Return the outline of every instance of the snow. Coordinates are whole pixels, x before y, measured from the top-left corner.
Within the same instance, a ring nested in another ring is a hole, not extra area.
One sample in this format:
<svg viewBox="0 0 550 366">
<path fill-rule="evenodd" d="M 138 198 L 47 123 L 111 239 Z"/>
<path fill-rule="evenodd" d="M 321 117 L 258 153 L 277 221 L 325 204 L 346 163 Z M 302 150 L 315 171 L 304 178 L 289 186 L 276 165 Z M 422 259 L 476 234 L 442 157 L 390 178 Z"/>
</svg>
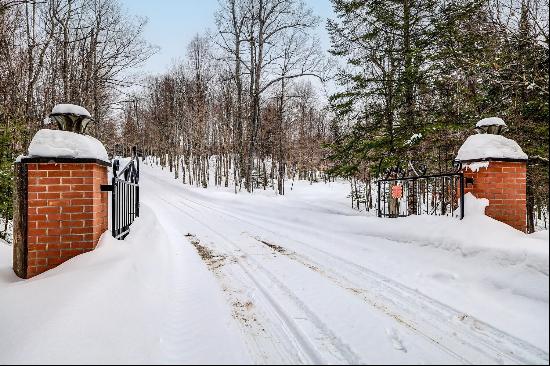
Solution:
<svg viewBox="0 0 550 366">
<path fill-rule="evenodd" d="M 465 198 L 465 219 L 418 215 L 401 219 L 380 218 L 350 209 L 348 182 L 316 183 L 296 182 L 283 198 L 270 191 L 256 190 L 254 194 L 233 194 L 231 188 L 202 189 L 181 184 L 166 170 L 141 164 L 140 194 L 142 198 L 142 216 L 133 225 L 130 235 L 123 241 L 116 241 L 105 234 L 97 250 L 74 258 L 53 270 L 26 281 L 17 279 L 11 269 L 11 247 L 0 245 L 0 363 L 64 363 L 75 362 L 98 363 L 382 363 L 386 364 L 421 363 L 548 363 L 549 319 L 548 232 L 527 235 L 482 214 L 488 202 L 470 195 Z"/>
<path fill-rule="evenodd" d="M 549 230 L 541 230 L 543 231 L 538 231 L 531 234 L 530 235 L 531 237 L 540 239 L 545 241 L 548 242 L 550 238 L 549 237 Z"/>
<path fill-rule="evenodd" d="M 104 161 L 109 161 L 108 155 L 106 149 L 100 141 L 90 136 L 66 131 L 43 129 L 37 132 L 33 138 L 29 146 L 28 157 L 46 157 L 69 158 L 87 158 L 98 159 Z"/>
<path fill-rule="evenodd" d="M 477 172 L 480 170 L 478 169 L 486 168 L 484 169 L 488 168 L 489 164 L 489 162 L 487 161 L 479 161 L 477 162 L 473 162 L 465 164 L 463 164 L 463 168 L 471 170 L 473 172 Z"/>
<path fill-rule="evenodd" d="M 528 158 L 519 145 L 515 141 L 500 135 L 488 134 L 477 134 L 468 137 L 459 150 L 457 155 L 456 160 L 461 161 L 489 159 L 489 158 L 496 159 L 503 158 L 510 159 L 527 160 Z"/>
<path fill-rule="evenodd" d="M 57 104 L 52 110 L 52 114 L 70 114 L 81 115 L 86 116 L 91 118 L 90 114 L 85 108 L 78 105 L 70 104 Z"/>
<path fill-rule="evenodd" d="M 489 205 L 489 200 L 485 198 L 476 198 L 470 191 L 464 195 L 464 208 L 465 216 L 470 217 L 474 217 L 479 220 L 479 216 L 485 216 L 485 210 Z"/>
<path fill-rule="evenodd" d="M 243 325 L 243 333 L 254 359 L 276 363 L 293 362 L 383 363 L 488 362 L 511 362 L 510 357 L 544 363 L 548 356 L 548 244 L 480 214 L 486 201 L 466 198 L 466 213 L 471 215 L 463 220 L 446 217 L 418 216 L 401 219 L 382 219 L 362 214 L 349 208 L 348 183 L 314 184 L 299 182 L 283 198 L 258 189 L 253 195 L 235 195 L 224 189 L 205 189 L 183 186 L 168 173 L 142 165 L 142 189 L 156 193 L 143 199 L 162 218 L 161 222 L 180 236 L 190 235 L 225 260 L 223 265 L 214 265 L 211 271 L 226 294 L 228 304 L 255 304 L 245 314 L 257 320 L 256 326 Z M 478 344 L 487 342 L 505 358 L 495 354 L 474 351 Z M 472 324 L 477 324 L 483 329 L 472 334 Z M 488 340 L 479 333 L 493 334 L 496 339 Z M 441 349 L 452 349 L 460 355 L 450 355 Z M 274 340 L 269 342 L 257 338 L 263 334 Z M 424 335 L 439 341 L 438 345 L 424 339 Z"/>
<path fill-rule="evenodd" d="M 8 220 L 6 226 L 6 222 L 5 219 L 0 216 L 0 233 L 4 234 L 5 241 L 6 239 L 9 243 L 13 242 L 13 222 L 12 220 Z M 5 226 L 6 228 L 5 232 L 4 230 Z"/>
<path fill-rule="evenodd" d="M 497 117 L 488 117 L 490 118 L 485 118 L 481 120 L 476 123 L 476 127 L 480 127 L 494 125 L 499 125 L 506 126 L 506 124 L 501 118 Z"/>
<path fill-rule="evenodd" d="M 422 134 L 420 133 L 414 133 L 410 138 L 410 139 L 405 142 L 405 145 L 410 145 L 414 143 L 418 140 L 422 138 Z"/>
<path fill-rule="evenodd" d="M 136 364 L 175 363 L 250 363 L 229 312 L 215 283 L 190 247 L 177 245 L 169 239 L 152 211 L 145 206 L 125 241 L 117 241 L 107 233 L 103 235 L 99 246 L 95 251 L 76 257 L 56 268 L 29 280 L 22 280 L 16 277 L 11 268 L 11 247 L 0 242 L 0 363 L 93 364 L 129 363 Z"/>
<path fill-rule="evenodd" d="M 485 208 L 490 204 L 486 198 L 477 199 L 470 193 L 466 193 L 465 198 L 465 216 L 463 220 L 459 220 L 449 217 L 425 216 L 412 216 L 399 220 L 389 233 L 387 227 L 369 227 L 371 234 L 382 236 L 389 239 L 401 242 L 411 242 L 421 246 L 428 246 L 457 253 L 463 257 L 477 256 L 482 257 L 502 263 L 533 269 L 548 277 L 549 272 L 549 258 L 548 243 L 529 236 L 511 227 L 484 215 Z"/>
</svg>

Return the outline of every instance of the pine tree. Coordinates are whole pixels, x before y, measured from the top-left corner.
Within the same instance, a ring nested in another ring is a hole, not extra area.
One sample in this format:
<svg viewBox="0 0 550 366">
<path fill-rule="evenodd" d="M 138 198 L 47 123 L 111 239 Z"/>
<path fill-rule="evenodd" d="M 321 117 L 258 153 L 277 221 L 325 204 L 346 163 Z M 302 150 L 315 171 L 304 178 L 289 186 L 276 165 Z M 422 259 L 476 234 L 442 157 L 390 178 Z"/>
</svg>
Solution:
<svg viewBox="0 0 550 366">
<path fill-rule="evenodd" d="M 481 0 L 414 2 L 333 0 L 337 20 L 330 21 L 328 27 L 333 43 L 332 54 L 344 58 L 348 65 L 338 75 L 343 91 L 332 96 L 331 101 L 339 134 L 331 145 L 332 174 L 356 178 L 365 168 L 379 176 L 384 173 L 411 174 L 411 167 L 423 165 L 423 171 L 445 172 L 450 170 L 457 150 L 468 134 L 472 134 L 475 122 L 484 117 L 499 116 L 507 122 L 509 129 L 507 136 L 516 140 L 529 156 L 527 194 L 529 231 L 534 229 L 535 219 L 548 209 L 548 135 L 549 131 L 548 96 L 548 4 L 541 1 L 519 1 L 506 4 Z"/>
<path fill-rule="evenodd" d="M 436 1 L 379 1 L 333 0 L 334 11 L 339 19 L 329 21 L 328 28 L 332 43 L 331 54 L 344 58 L 347 64 L 338 74 L 338 82 L 345 89 L 330 98 L 337 120 L 347 128 L 347 133 L 332 145 L 334 162 L 333 173 L 355 174 L 365 162 L 379 174 L 390 168 L 405 168 L 412 156 L 407 142 L 415 135 L 421 133 L 426 123 L 418 102 L 428 90 L 427 86 L 431 71 L 433 48 L 434 25 L 439 12 Z"/>
</svg>

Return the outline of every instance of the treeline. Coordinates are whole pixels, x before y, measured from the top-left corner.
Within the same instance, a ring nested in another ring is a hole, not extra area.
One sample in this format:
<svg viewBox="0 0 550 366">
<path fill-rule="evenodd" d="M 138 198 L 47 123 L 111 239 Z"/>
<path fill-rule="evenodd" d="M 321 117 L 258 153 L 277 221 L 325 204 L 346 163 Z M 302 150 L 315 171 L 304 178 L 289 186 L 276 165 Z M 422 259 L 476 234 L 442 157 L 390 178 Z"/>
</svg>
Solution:
<svg viewBox="0 0 550 366">
<path fill-rule="evenodd" d="M 332 41 L 331 53 L 344 62 L 337 76 L 341 90 L 330 98 L 335 116 L 333 127 L 336 137 L 331 146 L 331 173 L 358 181 L 360 186 L 354 196 L 365 201 L 367 208 L 372 207 L 372 200 L 360 194 L 373 178 L 447 172 L 453 169 L 452 162 L 461 143 L 472 133 L 475 122 L 484 117 L 495 116 L 503 118 L 510 128 L 505 135 L 517 141 L 529 156 L 527 191 L 529 231 L 534 229 L 535 221 L 548 213 L 548 159 L 549 143 L 548 84 L 549 80 L 548 45 L 548 0 L 472 0 L 468 1 L 410 0 L 398 1 L 360 0 L 332 0 L 337 18 L 329 21 L 328 28 Z"/>
<path fill-rule="evenodd" d="M 332 0 L 335 16 L 326 23 L 332 46 L 329 55 L 322 51 L 315 33 L 321 21 L 302 0 L 220 0 L 215 16 L 216 28 L 209 34 L 197 35 L 182 53 L 183 59 L 161 75 L 145 77 L 131 73 L 156 50 L 142 39 L 144 20 L 126 15 L 117 0 L 0 0 L 0 217 L 11 218 L 12 161 L 24 151 L 36 130 L 44 127 L 44 118 L 56 103 L 74 103 L 86 107 L 97 121 L 89 132 L 102 140 L 112 155 L 126 155 L 135 144 L 143 154 L 156 157 L 182 182 L 206 187 L 211 184 L 247 191 L 268 187 L 283 195 L 288 178 L 315 180 L 343 177 L 351 181 L 353 202 L 369 210 L 374 205 L 372 182 L 378 178 L 452 171 L 457 149 L 471 132 L 477 120 L 490 116 L 502 117 L 509 125 L 507 136 L 516 140 L 530 157 L 528 176 L 528 198 L 529 230 L 548 210 L 548 0 Z M 323 91 L 329 79 L 337 81 L 337 88 L 327 102 Z M 139 88 L 127 89 L 139 80 Z"/>
<path fill-rule="evenodd" d="M 215 14 L 217 30 L 214 34 L 195 37 L 188 46 L 185 59 L 171 68 L 166 74 L 150 78 L 142 91 L 126 103 L 124 130 L 127 145 L 136 143 L 149 154 L 162 157 L 171 170 L 185 182 L 205 186 L 209 183 L 207 175 L 210 168 L 216 171 L 215 185 L 234 185 L 236 190 L 245 189 L 250 192 L 255 188 L 269 185 L 283 195 L 286 176 L 313 176 L 320 168 L 323 157 L 322 142 L 329 142 L 329 120 L 312 83 L 320 84 L 325 76 L 328 64 L 318 45 L 314 32 L 319 21 L 301 0 L 224 0 Z M 215 167 L 210 166 L 213 157 Z"/>
<path fill-rule="evenodd" d="M 149 78 L 142 91 L 126 102 L 123 133 L 126 149 L 134 144 L 141 147 L 143 154 L 161 157 L 163 163 L 184 183 L 206 187 L 210 184 L 249 190 L 270 187 L 284 194 L 284 180 L 289 176 L 300 178 L 316 179 L 323 158 L 322 143 L 329 141 L 329 120 L 310 81 L 289 81 L 284 87 L 279 85 L 263 95 L 255 117 L 254 95 L 244 93 L 239 97 L 226 64 L 215 57 L 211 38 L 196 36 L 189 45 L 186 60 L 176 65 L 166 74 Z M 243 77 L 252 89 L 251 80 Z"/>
<path fill-rule="evenodd" d="M 9 219 L 12 215 L 12 176 L 13 162 L 17 155 L 25 153 L 31 138 L 38 129 L 46 127 L 44 120 L 56 103 L 72 103 L 84 106 L 91 112 L 97 123 L 88 132 L 107 142 L 117 138 L 117 126 L 113 106 L 119 98 L 120 90 L 129 85 L 132 79 L 130 71 L 147 59 L 155 50 L 142 39 L 144 20 L 127 15 L 116 0 L 0 0 L 0 225 L 0 237 L 5 237 Z"/>
</svg>

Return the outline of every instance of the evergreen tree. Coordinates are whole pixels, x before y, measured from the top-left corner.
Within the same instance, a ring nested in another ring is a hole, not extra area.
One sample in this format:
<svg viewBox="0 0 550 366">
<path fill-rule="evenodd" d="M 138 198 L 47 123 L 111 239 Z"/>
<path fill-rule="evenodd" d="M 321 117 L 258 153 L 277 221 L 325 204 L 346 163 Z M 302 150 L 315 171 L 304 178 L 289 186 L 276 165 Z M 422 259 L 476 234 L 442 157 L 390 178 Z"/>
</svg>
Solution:
<svg viewBox="0 0 550 366">
<path fill-rule="evenodd" d="M 497 116 L 503 118 L 509 126 L 507 136 L 517 141 L 529 156 L 527 194 L 529 231 L 534 229 L 535 219 L 548 211 L 548 137 L 549 129 L 548 100 L 548 3 L 536 0 L 522 0 L 505 3 L 484 0 L 432 1 L 332 0 L 337 18 L 329 22 L 328 27 L 332 42 L 332 54 L 345 60 L 346 66 L 337 74 L 341 92 L 334 94 L 330 99 L 339 133 L 330 146 L 332 166 L 331 173 L 348 177 L 360 177 L 381 176 L 390 173 L 408 175 L 424 171 L 449 172 L 457 150 L 468 135 L 472 134 L 475 122 L 484 117 Z"/>
<path fill-rule="evenodd" d="M 337 120 L 348 128 L 348 133 L 332 145 L 335 165 L 331 172 L 354 174 L 366 160 L 370 170 L 376 167 L 377 175 L 391 167 L 405 168 L 412 155 L 409 148 L 411 137 L 420 135 L 426 124 L 425 114 L 418 102 L 429 89 L 428 84 L 432 70 L 433 38 L 439 10 L 436 1 L 379 1 L 333 0 L 334 11 L 339 19 L 329 21 L 328 28 L 332 43 L 331 54 L 344 58 L 347 65 L 338 72 L 338 82 L 345 90 L 332 96 L 330 100 Z"/>
</svg>

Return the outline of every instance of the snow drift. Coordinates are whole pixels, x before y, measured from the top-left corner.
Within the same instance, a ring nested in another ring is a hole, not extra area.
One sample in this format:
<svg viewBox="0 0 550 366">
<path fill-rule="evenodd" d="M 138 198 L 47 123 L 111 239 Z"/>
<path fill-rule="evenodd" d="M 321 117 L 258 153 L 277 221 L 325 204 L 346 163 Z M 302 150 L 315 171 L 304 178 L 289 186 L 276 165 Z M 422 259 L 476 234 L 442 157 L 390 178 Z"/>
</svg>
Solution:
<svg viewBox="0 0 550 366">
<path fill-rule="evenodd" d="M 77 256 L 55 268 L 29 280 L 20 280 L 11 269 L 11 247 L 0 241 L 0 364 L 26 363 L 77 364 L 87 363 L 98 364 L 126 363 L 139 364 L 176 363 L 250 363 L 237 336 L 231 333 L 230 314 L 226 313 L 206 270 L 201 265 L 200 260 L 193 262 L 192 248 L 173 246 L 154 214 L 146 206 L 142 206 L 141 217 L 137 218 L 128 237 L 123 241 L 114 240 L 109 233 L 105 233 L 95 251 Z"/>
<path fill-rule="evenodd" d="M 388 239 L 415 244 L 421 246 L 429 246 L 460 253 L 463 257 L 481 256 L 505 266 L 520 265 L 537 270 L 548 277 L 549 271 L 549 244 L 539 239 L 542 234 L 527 235 L 503 223 L 484 215 L 485 208 L 490 202 L 486 199 L 477 199 L 469 192 L 465 196 L 465 216 L 463 220 L 459 220 L 449 217 L 427 216 L 411 216 L 399 219 L 383 219 L 392 221 L 392 230 L 388 230 L 385 226 L 369 221 L 368 230 L 371 235 L 381 236 Z"/>
</svg>

